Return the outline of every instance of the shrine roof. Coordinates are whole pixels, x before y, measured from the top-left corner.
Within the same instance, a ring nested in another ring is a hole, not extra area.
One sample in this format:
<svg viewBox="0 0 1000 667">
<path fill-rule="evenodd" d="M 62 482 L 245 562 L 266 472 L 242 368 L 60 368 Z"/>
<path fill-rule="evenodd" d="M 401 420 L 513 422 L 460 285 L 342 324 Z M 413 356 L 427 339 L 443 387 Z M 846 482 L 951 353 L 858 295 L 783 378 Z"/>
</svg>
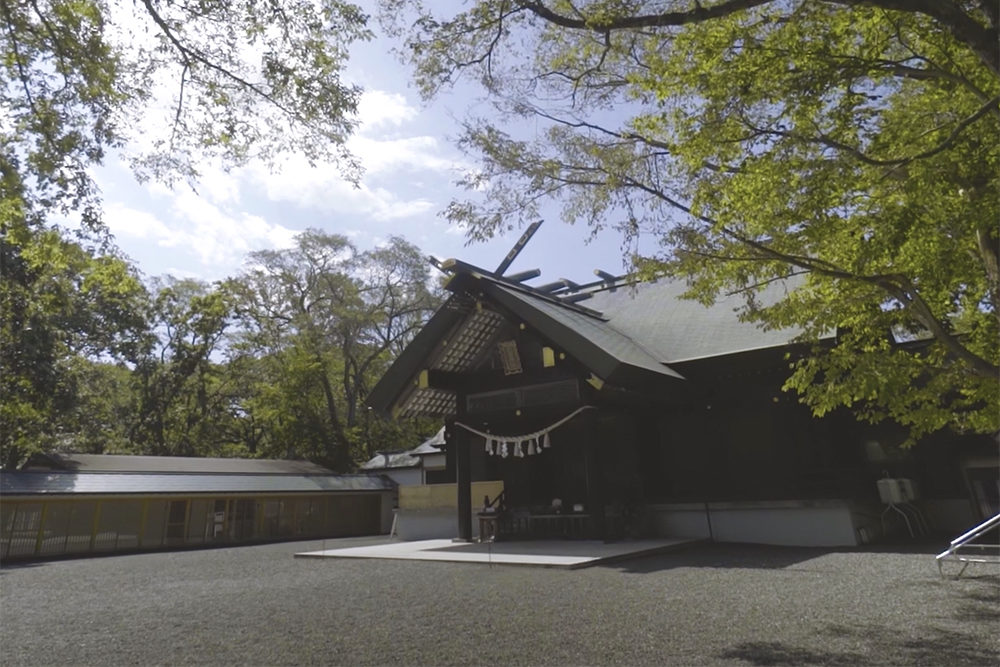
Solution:
<svg viewBox="0 0 1000 667">
<path fill-rule="evenodd" d="M 745 303 L 740 295 L 723 296 L 710 306 L 681 297 L 688 287 L 681 281 L 663 280 L 639 283 L 597 271 L 600 280 L 582 285 L 566 280 L 539 286 L 526 285 L 524 279 L 507 277 L 455 260 L 434 263 L 451 276 L 446 288 L 454 293 L 435 314 L 373 389 L 368 404 L 384 412 L 442 417 L 455 414 L 455 393 L 439 387 L 421 386 L 418 375 L 424 370 L 461 373 L 473 370 L 491 351 L 504 333 L 510 337 L 515 326 L 527 326 L 601 380 L 615 386 L 649 392 L 676 391 L 685 379 L 672 364 L 789 345 L 803 333 L 797 329 L 765 330 L 740 319 L 738 310 Z M 775 282 L 754 296 L 764 303 L 776 301 L 797 286 L 790 282 Z M 537 277 L 539 271 L 531 271 L 527 279 Z"/>
<path fill-rule="evenodd" d="M 682 281 L 662 279 L 654 282 L 637 283 L 613 292 L 606 290 L 594 292 L 587 304 L 607 317 L 609 323 L 631 339 L 639 342 L 660 362 L 668 364 L 741 353 L 761 349 L 788 345 L 804 332 L 799 328 L 765 330 L 739 318 L 738 310 L 746 304 L 742 295 L 720 296 L 712 306 L 706 306 L 695 300 L 681 298 L 688 286 Z M 773 303 L 796 287 L 792 282 L 774 282 L 754 297 L 762 303 Z"/>
<path fill-rule="evenodd" d="M 35 454 L 21 469 L 27 471 L 59 471 L 93 473 L 244 474 L 267 475 L 332 475 L 332 471 L 314 463 L 298 460 L 198 457 L 156 456 L 100 454 L 58 453 Z"/>
</svg>

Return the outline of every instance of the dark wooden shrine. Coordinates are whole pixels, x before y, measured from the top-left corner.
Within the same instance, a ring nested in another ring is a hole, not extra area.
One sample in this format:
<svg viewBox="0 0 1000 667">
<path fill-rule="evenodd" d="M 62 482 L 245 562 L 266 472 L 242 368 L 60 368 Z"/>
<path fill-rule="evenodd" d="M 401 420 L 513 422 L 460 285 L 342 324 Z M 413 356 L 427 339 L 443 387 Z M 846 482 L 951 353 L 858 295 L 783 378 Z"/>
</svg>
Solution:
<svg viewBox="0 0 1000 667">
<path fill-rule="evenodd" d="M 468 493 L 474 480 L 503 480 L 505 497 L 483 499 L 494 510 L 484 514 L 480 530 L 519 535 L 549 534 L 613 539 L 643 529 L 643 512 L 658 503 L 751 502 L 834 498 L 877 503 L 875 482 L 888 469 L 922 480 L 924 492 L 947 498 L 967 495 L 960 460 L 947 438 L 924 445 L 917 455 L 888 461 L 871 455 L 871 443 L 899 441 L 898 428 L 862 426 L 846 413 L 817 419 L 782 389 L 790 359 L 809 350 L 796 342 L 797 330 L 763 331 L 738 320 L 738 297 L 721 300 L 712 308 L 681 298 L 685 285 L 671 281 L 639 283 L 598 271 L 598 280 L 583 285 L 564 280 L 536 286 L 526 284 L 541 273 L 536 270 L 504 275 L 514 258 L 540 224 L 529 229 L 496 270 L 490 271 L 455 260 L 431 261 L 448 276 L 449 297 L 370 393 L 369 404 L 387 415 L 436 417 L 445 421 L 448 465 L 439 482 L 458 482 L 458 538 L 472 538 L 474 511 L 483 509 Z M 987 456 L 995 445 L 985 441 L 968 445 Z M 773 291 L 793 289 L 794 285 L 774 284 Z"/>
</svg>

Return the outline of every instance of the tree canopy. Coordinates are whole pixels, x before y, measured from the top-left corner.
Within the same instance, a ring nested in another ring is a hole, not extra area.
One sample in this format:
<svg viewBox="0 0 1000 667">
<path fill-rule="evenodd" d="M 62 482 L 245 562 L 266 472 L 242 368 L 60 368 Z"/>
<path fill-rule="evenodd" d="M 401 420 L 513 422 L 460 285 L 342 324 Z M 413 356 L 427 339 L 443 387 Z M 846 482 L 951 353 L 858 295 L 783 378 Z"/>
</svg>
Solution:
<svg viewBox="0 0 1000 667">
<path fill-rule="evenodd" d="M 265 3 L 243 0 L 213 2 L 146 0 L 38 0 L 31 2 L 0 1 L 0 45 L 0 179 L 0 208 L 5 225 L 16 218 L 80 215 L 83 225 L 98 226 L 101 202 L 88 168 L 101 162 L 111 148 L 128 158 L 139 177 L 194 179 L 199 161 L 211 158 L 230 168 L 254 157 L 266 160 L 289 151 L 317 158 L 339 159 L 349 175 L 354 170 L 343 143 L 354 126 L 359 90 L 340 78 L 351 42 L 368 37 L 367 17 L 356 5 L 338 1 L 283 0 Z"/>
<path fill-rule="evenodd" d="M 235 297 L 240 326 L 230 353 L 232 364 L 251 365 L 260 378 L 260 391 L 241 405 L 240 411 L 253 416 L 266 433 L 258 445 L 272 456 L 307 456 L 338 470 L 349 470 L 355 457 L 374 455 L 370 416 L 361 414 L 364 398 L 396 353 L 405 347 L 440 302 L 430 288 L 429 265 L 415 246 L 396 236 L 383 246 L 362 253 L 343 236 L 309 229 L 298 236 L 295 248 L 252 252 L 248 260 L 252 268 L 227 284 Z"/>
<path fill-rule="evenodd" d="M 193 456 L 235 456 L 309 459 L 345 473 L 378 450 L 410 447 L 440 426 L 424 422 L 390 424 L 362 409 L 372 385 L 438 305 L 439 297 L 430 287 L 429 266 L 415 246 L 398 237 L 370 251 L 359 251 L 342 236 L 311 230 L 301 233 L 293 249 L 252 252 L 246 272 L 211 285 L 194 279 L 159 278 L 143 283 L 128 262 L 64 238 L 58 230 L 49 230 L 13 244 L 0 239 L 4 273 L 0 296 L 0 467 L 13 468 L 37 450 Z"/>
<path fill-rule="evenodd" d="M 74 427 L 69 425 L 78 414 L 78 381 L 87 370 L 85 360 L 105 358 L 135 360 L 140 353 L 148 327 L 144 308 L 145 291 L 135 271 L 120 258 L 92 253 L 79 244 L 65 239 L 56 229 L 33 233 L 17 227 L 0 235 L 0 418 L 0 465 L 12 466 L 33 451 L 55 447 Z"/>
<path fill-rule="evenodd" d="M 370 38 L 367 15 L 356 5 L 338 0 L 228 0 L 208 2 L 193 0 L 0 0 L 0 375 L 0 460 L 11 467 L 34 450 L 65 447 L 96 451 L 219 454 L 246 451 L 236 436 L 253 434 L 231 414 L 237 394 L 218 359 L 235 316 L 231 293 L 222 287 L 181 280 L 143 286 L 137 271 L 115 251 L 102 222 L 102 201 L 91 171 L 112 151 L 129 163 L 138 178 L 196 183 L 199 165 L 207 161 L 228 169 L 256 159 L 268 164 L 288 153 L 336 163 L 348 179 L 358 178 L 358 167 L 344 146 L 355 125 L 360 88 L 342 79 L 350 44 Z"/>
<path fill-rule="evenodd" d="M 1000 295 L 997 222 L 1000 218 L 1000 68 L 997 44 L 1000 10 L 995 2 L 750 0 L 682 1 L 595 0 L 478 0 L 463 11 L 440 16 L 418 2 L 385 0 L 387 22 L 406 38 L 403 54 L 414 64 L 417 83 L 428 97 L 466 76 L 477 80 L 503 117 L 466 119 L 459 144 L 481 158 L 481 169 L 463 179 L 471 194 L 450 204 L 444 214 L 478 240 L 535 219 L 546 202 L 559 201 L 566 221 L 587 223 L 592 233 L 611 226 L 627 238 L 634 268 L 649 275 L 668 273 L 689 280 L 690 296 L 709 302 L 721 293 L 745 294 L 744 318 L 763 327 L 802 326 L 805 342 L 836 329 L 836 343 L 793 363 L 787 385 L 818 415 L 845 405 L 867 420 L 891 418 L 910 427 L 912 439 L 944 427 L 975 432 L 997 431 Z M 755 300 L 760 287 L 791 277 L 799 286 L 775 304 Z"/>
</svg>

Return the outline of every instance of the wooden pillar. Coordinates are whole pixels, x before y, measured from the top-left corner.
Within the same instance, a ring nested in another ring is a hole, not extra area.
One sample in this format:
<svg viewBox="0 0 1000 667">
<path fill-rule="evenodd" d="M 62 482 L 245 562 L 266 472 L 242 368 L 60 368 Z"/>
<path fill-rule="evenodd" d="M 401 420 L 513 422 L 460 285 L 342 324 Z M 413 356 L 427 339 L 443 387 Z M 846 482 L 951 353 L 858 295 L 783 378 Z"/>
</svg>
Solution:
<svg viewBox="0 0 1000 667">
<path fill-rule="evenodd" d="M 102 505 L 102 501 L 97 499 L 92 523 L 92 528 L 88 551 L 93 552 L 95 547 L 99 528 Z"/>
<path fill-rule="evenodd" d="M 42 501 L 42 509 L 41 509 L 35 546 L 34 555 L 41 555 L 45 533 L 45 527 L 48 513 L 49 503 L 45 501 Z"/>
<path fill-rule="evenodd" d="M 450 446 L 454 446 L 456 470 L 458 538 L 462 541 L 472 541 L 471 465 L 470 434 L 462 428 L 452 425 Z M 456 421 L 464 421 L 466 414 L 464 393 L 459 393 L 456 397 L 457 408 L 456 413 Z"/>
<path fill-rule="evenodd" d="M 600 436 L 600 423 L 598 410 L 586 410 L 582 416 L 583 420 L 585 437 L 584 455 L 586 459 L 586 465 L 588 497 L 587 501 L 595 538 L 600 539 L 606 539 L 605 504 L 605 482 L 599 449 L 601 445 Z"/>
</svg>

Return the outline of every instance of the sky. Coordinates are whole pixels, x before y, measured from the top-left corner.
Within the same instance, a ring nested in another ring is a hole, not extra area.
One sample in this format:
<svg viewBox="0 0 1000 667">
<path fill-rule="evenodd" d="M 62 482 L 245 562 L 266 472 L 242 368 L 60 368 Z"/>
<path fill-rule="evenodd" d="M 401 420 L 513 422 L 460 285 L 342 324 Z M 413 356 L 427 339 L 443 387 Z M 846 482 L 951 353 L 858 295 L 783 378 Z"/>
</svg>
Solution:
<svg viewBox="0 0 1000 667">
<path fill-rule="evenodd" d="M 346 235 L 360 250 L 372 249 L 392 235 L 401 235 L 437 259 L 456 258 L 493 271 L 520 236 L 520 230 L 484 243 L 468 245 L 461 229 L 450 226 L 439 214 L 451 199 L 464 193 L 455 183 L 463 172 L 476 169 L 475 156 L 465 156 L 452 144 L 457 123 L 472 105 L 483 111 L 473 92 L 452 92 L 425 104 L 409 82 L 409 71 L 388 52 L 392 42 L 380 37 L 354 47 L 346 77 L 364 88 L 359 110 L 360 127 L 347 145 L 366 170 L 358 187 L 349 184 L 332 165 L 309 166 L 303 158 L 292 154 L 281 160 L 274 173 L 256 163 L 228 173 L 206 164 L 194 187 L 180 183 L 171 188 L 154 182 L 139 185 L 123 161 L 113 157 L 94 173 L 105 201 L 105 219 L 119 247 L 147 277 L 169 275 L 213 281 L 238 274 L 249 251 L 290 247 L 299 231 L 310 228 Z M 562 222 L 554 205 L 534 237 L 508 271 L 542 270 L 535 284 L 566 278 L 582 283 L 594 280 L 594 269 L 623 273 L 621 240 L 611 231 L 588 243 L 588 229 Z"/>
</svg>

